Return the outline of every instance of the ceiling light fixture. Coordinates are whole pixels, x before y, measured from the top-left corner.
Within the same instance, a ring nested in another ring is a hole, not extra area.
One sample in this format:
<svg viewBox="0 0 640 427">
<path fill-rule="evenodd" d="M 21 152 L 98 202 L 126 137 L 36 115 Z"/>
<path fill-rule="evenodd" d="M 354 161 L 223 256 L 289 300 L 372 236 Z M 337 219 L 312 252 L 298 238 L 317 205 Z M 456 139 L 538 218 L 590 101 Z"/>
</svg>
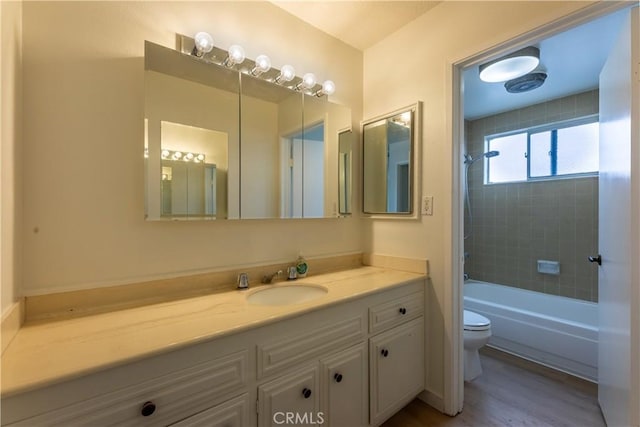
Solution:
<svg viewBox="0 0 640 427">
<path fill-rule="evenodd" d="M 503 82 L 517 78 L 527 74 L 532 71 L 538 66 L 540 53 L 538 48 L 534 46 L 529 46 L 479 66 L 480 79 L 486 82 Z"/>
</svg>

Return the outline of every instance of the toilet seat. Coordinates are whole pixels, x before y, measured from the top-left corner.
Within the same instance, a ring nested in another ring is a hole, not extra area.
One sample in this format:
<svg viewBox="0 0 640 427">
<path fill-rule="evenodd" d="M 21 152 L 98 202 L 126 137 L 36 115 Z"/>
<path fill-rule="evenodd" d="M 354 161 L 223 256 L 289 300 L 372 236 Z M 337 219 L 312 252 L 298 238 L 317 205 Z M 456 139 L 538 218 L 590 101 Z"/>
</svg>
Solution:
<svg viewBox="0 0 640 427">
<path fill-rule="evenodd" d="M 477 313 L 467 310 L 463 310 L 464 330 L 471 331 L 482 331 L 489 330 L 491 326 L 490 320 L 483 316 Z"/>
</svg>

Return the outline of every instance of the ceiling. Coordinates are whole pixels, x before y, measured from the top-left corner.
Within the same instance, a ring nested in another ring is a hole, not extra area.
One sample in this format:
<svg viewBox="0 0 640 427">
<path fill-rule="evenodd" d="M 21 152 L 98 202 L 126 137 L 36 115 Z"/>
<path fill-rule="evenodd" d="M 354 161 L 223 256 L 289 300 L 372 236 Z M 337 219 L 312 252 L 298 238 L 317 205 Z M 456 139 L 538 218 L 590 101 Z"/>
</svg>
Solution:
<svg viewBox="0 0 640 427">
<path fill-rule="evenodd" d="M 625 11 L 621 11 L 603 17 L 536 43 L 540 50 L 540 66 L 549 74 L 544 84 L 538 89 L 518 94 L 507 93 L 503 83 L 487 83 L 480 80 L 478 67 L 470 67 L 463 72 L 464 84 L 464 100 L 465 118 L 471 120 L 531 105 L 597 88 L 599 84 L 599 74 L 621 26 Z"/>
<path fill-rule="evenodd" d="M 624 11 L 619 11 L 536 43 L 540 49 L 541 69 L 549 75 L 541 88 L 515 95 L 505 91 L 503 83 L 485 83 L 479 79 L 477 66 L 463 71 L 465 118 L 471 120 L 597 88 L 599 74 L 624 18 Z M 272 3 L 302 20 L 360 50 L 365 50 L 434 7 L 442 1 L 401 1 L 356 0 L 352 1 L 336 0 L 316 1 L 272 1 Z"/>
<path fill-rule="evenodd" d="M 360 50 L 367 49 L 438 4 L 440 1 L 413 0 L 409 1 L 375 1 L 367 0 L 345 1 L 341 0 L 325 1 L 272 1 L 272 3 L 317 28 Z"/>
</svg>

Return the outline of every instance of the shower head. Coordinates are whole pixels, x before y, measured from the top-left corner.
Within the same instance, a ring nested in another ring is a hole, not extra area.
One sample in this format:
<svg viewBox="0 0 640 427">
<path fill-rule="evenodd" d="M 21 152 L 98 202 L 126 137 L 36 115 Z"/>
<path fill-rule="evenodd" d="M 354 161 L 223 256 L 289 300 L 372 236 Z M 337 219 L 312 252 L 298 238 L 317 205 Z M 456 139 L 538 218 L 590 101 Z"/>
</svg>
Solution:
<svg viewBox="0 0 640 427">
<path fill-rule="evenodd" d="M 490 158 L 498 156 L 501 153 L 498 151 L 492 150 L 494 151 L 489 151 L 482 154 L 481 156 L 474 158 L 469 155 L 465 155 L 464 158 L 465 156 L 464 164 L 469 165 L 470 165 L 483 158 Z"/>
</svg>

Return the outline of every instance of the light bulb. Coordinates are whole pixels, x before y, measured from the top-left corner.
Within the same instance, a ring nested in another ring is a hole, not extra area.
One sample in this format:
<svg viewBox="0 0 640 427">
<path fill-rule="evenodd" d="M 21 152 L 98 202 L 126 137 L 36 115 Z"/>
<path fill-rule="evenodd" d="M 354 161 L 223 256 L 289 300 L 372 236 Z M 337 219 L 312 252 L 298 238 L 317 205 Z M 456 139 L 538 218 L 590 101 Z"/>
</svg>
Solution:
<svg viewBox="0 0 640 427">
<path fill-rule="evenodd" d="M 177 160 L 181 158 L 182 158 L 182 153 L 179 151 L 175 151 L 173 155 L 173 159 Z"/>
<path fill-rule="evenodd" d="M 293 66 L 289 65 L 284 65 L 281 69 L 280 73 L 278 77 L 276 77 L 275 81 L 276 83 L 285 82 L 291 81 L 295 76 L 295 70 Z"/>
<path fill-rule="evenodd" d="M 192 153 L 187 153 L 184 158 L 185 161 L 189 161 L 193 159 L 194 158 L 194 154 Z"/>
<path fill-rule="evenodd" d="M 199 161 L 204 161 L 205 157 L 204 154 L 198 154 L 196 158 Z"/>
<path fill-rule="evenodd" d="M 162 150 L 161 153 L 161 157 L 164 159 L 168 158 L 170 154 L 170 151 L 168 150 Z"/>
<path fill-rule="evenodd" d="M 255 66 L 250 73 L 254 76 L 258 76 L 263 73 L 269 71 L 271 67 L 271 62 L 270 58 L 266 55 L 259 55 L 255 60 Z"/>
<path fill-rule="evenodd" d="M 316 76 L 312 73 L 307 73 L 302 77 L 302 81 L 295 86 L 298 91 L 301 87 L 307 89 L 312 89 L 315 85 L 317 81 L 316 80 Z"/>
<path fill-rule="evenodd" d="M 212 50 L 214 46 L 213 39 L 208 33 L 204 32 L 199 32 L 194 36 L 195 44 L 195 52 L 194 52 L 196 56 L 201 57 Z"/>
<path fill-rule="evenodd" d="M 241 46 L 237 45 L 231 45 L 228 51 L 228 56 L 224 63 L 225 66 L 230 67 L 234 65 L 242 63 L 245 59 L 245 51 Z"/>
<path fill-rule="evenodd" d="M 334 82 L 330 80 L 326 80 L 322 85 L 322 89 L 315 93 L 317 94 L 315 95 L 319 97 L 323 95 L 328 95 L 326 96 L 332 95 L 335 91 L 335 86 Z"/>
</svg>

